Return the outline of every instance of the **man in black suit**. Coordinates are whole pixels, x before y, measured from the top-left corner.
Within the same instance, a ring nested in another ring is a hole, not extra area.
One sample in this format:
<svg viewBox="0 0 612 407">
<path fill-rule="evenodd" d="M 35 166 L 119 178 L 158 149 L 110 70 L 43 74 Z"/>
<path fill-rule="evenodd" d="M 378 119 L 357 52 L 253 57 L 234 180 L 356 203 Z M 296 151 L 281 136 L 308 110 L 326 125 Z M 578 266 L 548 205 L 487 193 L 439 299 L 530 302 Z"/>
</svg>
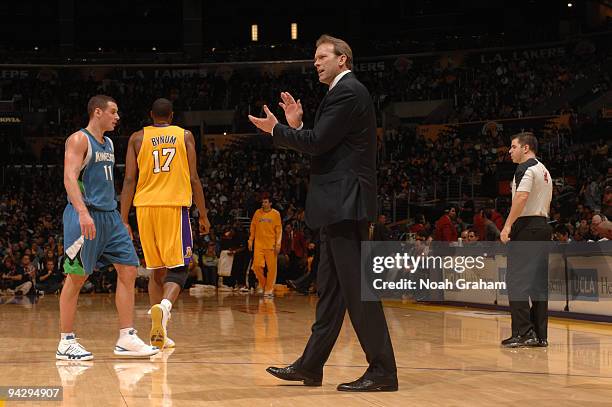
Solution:
<svg viewBox="0 0 612 407">
<path fill-rule="evenodd" d="M 312 130 L 302 129 L 302 104 L 285 91 L 281 95 L 281 104 L 289 126 L 281 124 L 265 105 L 266 118 L 248 117 L 263 132 L 271 133 L 275 146 L 289 148 L 312 156 L 310 184 L 306 204 L 306 222 L 311 229 L 320 228 L 320 259 L 317 280 L 319 298 L 312 333 L 301 357 L 289 366 L 283 368 L 269 367 L 266 371 L 283 380 L 302 381 L 305 385 L 321 386 L 324 367 L 340 331 L 346 310 L 370 365 L 364 375 L 353 382 L 340 384 L 338 391 L 394 391 L 398 389 L 396 364 L 385 316 L 380 302 L 366 302 L 361 300 L 360 274 L 361 240 L 368 240 L 368 223 L 376 217 L 377 182 L 376 177 L 376 121 L 374 108 L 368 91 L 351 72 L 353 52 L 345 41 L 325 35 L 318 40 L 314 63 L 321 83 L 329 84 L 329 91 L 319 105 Z"/>
</svg>

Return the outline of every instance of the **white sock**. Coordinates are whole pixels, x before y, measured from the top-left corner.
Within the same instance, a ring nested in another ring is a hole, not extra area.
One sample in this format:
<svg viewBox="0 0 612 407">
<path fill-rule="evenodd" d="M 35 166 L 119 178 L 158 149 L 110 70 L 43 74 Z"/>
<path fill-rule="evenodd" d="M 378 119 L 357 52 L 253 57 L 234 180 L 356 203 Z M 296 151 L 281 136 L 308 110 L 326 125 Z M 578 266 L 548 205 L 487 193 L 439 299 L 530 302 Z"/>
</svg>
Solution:
<svg viewBox="0 0 612 407">
<path fill-rule="evenodd" d="M 172 302 L 171 302 L 167 299 L 163 299 L 160 304 L 165 307 L 168 311 L 169 312 L 171 311 L 172 307 Z"/>
<path fill-rule="evenodd" d="M 61 333 L 61 340 L 66 340 L 67 338 L 67 337 L 71 336 L 71 339 L 77 338 L 76 337 L 73 331 L 69 333 Z"/>
<path fill-rule="evenodd" d="M 129 335 L 132 330 L 134 330 L 134 328 L 133 327 L 130 327 L 126 328 L 120 329 L 120 336 L 122 336 Z"/>
</svg>

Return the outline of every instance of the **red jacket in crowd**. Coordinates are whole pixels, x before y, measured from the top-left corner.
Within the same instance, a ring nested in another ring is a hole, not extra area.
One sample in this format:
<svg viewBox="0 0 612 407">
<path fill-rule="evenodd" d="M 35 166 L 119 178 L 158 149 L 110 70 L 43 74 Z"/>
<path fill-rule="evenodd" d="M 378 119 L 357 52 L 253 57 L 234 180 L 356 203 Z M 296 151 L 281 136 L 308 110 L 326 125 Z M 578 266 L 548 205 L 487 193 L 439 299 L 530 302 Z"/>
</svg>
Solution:
<svg viewBox="0 0 612 407">
<path fill-rule="evenodd" d="M 290 232 L 283 231 L 283 234 L 281 244 L 281 253 L 288 255 L 293 251 L 298 258 L 304 257 L 307 249 L 307 244 L 304 235 L 300 230 L 294 230 Z"/>
<path fill-rule="evenodd" d="M 449 215 L 445 214 L 437 221 L 435 225 L 434 240 L 441 241 L 457 241 L 458 237 L 457 230 Z"/>
</svg>

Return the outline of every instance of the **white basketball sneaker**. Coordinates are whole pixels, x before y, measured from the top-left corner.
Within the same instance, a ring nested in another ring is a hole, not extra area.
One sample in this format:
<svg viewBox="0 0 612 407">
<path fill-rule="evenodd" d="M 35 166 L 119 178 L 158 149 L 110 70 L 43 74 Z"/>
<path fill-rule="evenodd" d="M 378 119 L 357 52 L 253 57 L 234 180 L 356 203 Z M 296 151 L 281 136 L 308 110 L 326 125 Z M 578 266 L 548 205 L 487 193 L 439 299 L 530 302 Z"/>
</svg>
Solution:
<svg viewBox="0 0 612 407">
<path fill-rule="evenodd" d="M 160 304 L 157 304 L 151 307 L 151 322 L 150 341 L 151 345 L 163 349 L 166 344 L 167 340 L 167 323 L 170 316 L 170 313 L 164 305 Z"/>
<path fill-rule="evenodd" d="M 127 335 L 120 335 L 114 349 L 114 354 L 119 356 L 142 357 L 148 357 L 157 354 L 160 350 L 159 348 L 145 344 L 137 335 L 137 331 L 135 329 L 131 329 Z"/>
<path fill-rule="evenodd" d="M 93 359 L 93 354 L 85 349 L 82 345 L 78 343 L 78 339 L 70 334 L 66 339 L 61 339 L 58 345 L 56 353 L 56 359 L 61 360 L 74 360 L 87 361 Z"/>
</svg>

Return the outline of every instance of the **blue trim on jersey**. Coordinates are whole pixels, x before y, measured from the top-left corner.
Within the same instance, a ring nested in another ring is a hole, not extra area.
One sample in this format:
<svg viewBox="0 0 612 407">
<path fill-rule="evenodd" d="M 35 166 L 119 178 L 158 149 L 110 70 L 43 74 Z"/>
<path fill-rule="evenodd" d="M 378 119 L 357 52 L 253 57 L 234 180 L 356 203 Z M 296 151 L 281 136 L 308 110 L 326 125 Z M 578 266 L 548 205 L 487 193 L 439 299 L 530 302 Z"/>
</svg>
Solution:
<svg viewBox="0 0 612 407">
<path fill-rule="evenodd" d="M 93 138 L 94 142 L 95 140 L 99 146 L 104 147 L 106 144 L 106 136 L 103 136 L 105 141 L 104 143 L 100 143 L 98 139 L 90 132 L 85 128 L 82 128 L 81 131 L 92 138 Z"/>
<path fill-rule="evenodd" d="M 82 171 L 80 178 L 82 184 L 83 198 L 86 206 L 92 208 L 103 211 L 114 211 L 117 207 L 116 194 L 114 186 L 114 174 L 113 170 L 115 161 L 114 150 L 113 145 L 109 138 L 104 137 L 104 143 L 100 143 L 86 128 L 80 130 L 87 136 L 91 150 L 91 156 Z"/>
</svg>

